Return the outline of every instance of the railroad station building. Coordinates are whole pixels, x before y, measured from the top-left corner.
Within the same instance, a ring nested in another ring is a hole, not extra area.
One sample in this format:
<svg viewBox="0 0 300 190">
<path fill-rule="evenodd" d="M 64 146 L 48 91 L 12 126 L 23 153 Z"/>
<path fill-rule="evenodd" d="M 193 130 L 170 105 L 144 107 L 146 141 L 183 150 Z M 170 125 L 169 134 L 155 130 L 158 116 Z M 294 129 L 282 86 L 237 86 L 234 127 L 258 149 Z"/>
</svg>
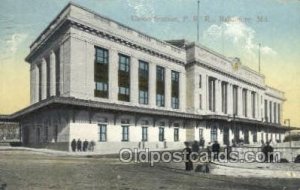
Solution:
<svg viewBox="0 0 300 190">
<path fill-rule="evenodd" d="M 282 118 L 282 106 L 285 99 L 283 92 L 266 85 L 265 76 L 243 65 L 238 58 L 229 58 L 197 43 L 187 41 L 183 39 L 166 41 L 160 40 L 73 3 L 69 3 L 38 37 L 30 46 L 30 52 L 26 59 L 30 67 L 30 89 L 31 105 L 17 112 L 6 117 L 5 119 L 20 122 L 22 141 L 26 146 L 35 147 L 43 147 L 62 150 L 70 150 L 70 143 L 73 139 L 92 140 L 96 142 L 95 150 L 101 152 L 117 152 L 122 148 L 178 149 L 184 146 L 183 142 L 204 139 L 206 145 L 210 142 L 218 141 L 222 145 L 230 144 L 242 141 L 246 144 L 259 146 L 262 142 L 271 141 L 275 143 L 282 141 L 284 137 L 285 129 L 281 124 Z"/>
</svg>

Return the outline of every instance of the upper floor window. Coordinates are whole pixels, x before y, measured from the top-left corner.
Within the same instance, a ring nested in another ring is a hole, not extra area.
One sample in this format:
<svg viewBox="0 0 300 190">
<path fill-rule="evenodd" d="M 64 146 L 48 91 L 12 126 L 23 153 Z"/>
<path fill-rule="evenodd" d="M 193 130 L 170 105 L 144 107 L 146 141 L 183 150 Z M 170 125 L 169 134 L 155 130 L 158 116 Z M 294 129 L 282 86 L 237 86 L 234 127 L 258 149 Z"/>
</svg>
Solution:
<svg viewBox="0 0 300 190">
<path fill-rule="evenodd" d="M 174 139 L 175 143 L 177 141 L 179 141 L 179 128 L 174 128 Z"/>
<path fill-rule="evenodd" d="M 171 94 L 172 98 L 171 99 L 172 108 L 174 109 L 178 109 L 179 107 L 179 72 L 173 71 L 171 73 L 172 78 L 172 82 L 171 86 L 172 84 Z"/>
<path fill-rule="evenodd" d="M 199 75 L 199 88 L 202 88 L 202 77 L 203 76 Z"/>
<path fill-rule="evenodd" d="M 130 58 L 127 56 L 120 54 L 119 55 L 119 69 L 120 71 L 129 72 L 130 68 Z"/>
<path fill-rule="evenodd" d="M 139 76 L 141 77 L 148 78 L 149 70 L 149 64 L 147 62 L 143 61 L 139 61 Z"/>
<path fill-rule="evenodd" d="M 165 75 L 164 77 L 165 73 L 165 69 L 163 67 L 159 66 L 157 66 L 157 70 L 156 74 L 157 72 L 156 79 L 159 81 L 164 81 Z"/>
<path fill-rule="evenodd" d="M 106 49 L 101 48 L 97 47 L 95 48 L 96 50 L 95 62 L 99 64 L 108 64 L 109 57 L 108 50 Z"/>
<path fill-rule="evenodd" d="M 159 127 L 159 141 L 164 141 L 165 140 L 164 133 L 164 127 Z"/>
</svg>

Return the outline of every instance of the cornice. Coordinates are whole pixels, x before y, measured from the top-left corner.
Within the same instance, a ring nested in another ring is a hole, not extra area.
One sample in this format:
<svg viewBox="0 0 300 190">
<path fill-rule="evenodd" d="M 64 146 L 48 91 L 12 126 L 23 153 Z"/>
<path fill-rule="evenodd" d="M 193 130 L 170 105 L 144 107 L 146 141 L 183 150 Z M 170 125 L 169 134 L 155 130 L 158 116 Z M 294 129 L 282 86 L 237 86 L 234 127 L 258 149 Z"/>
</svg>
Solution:
<svg viewBox="0 0 300 190">
<path fill-rule="evenodd" d="M 224 71 L 215 67 L 213 67 L 209 65 L 202 62 L 196 61 L 191 61 L 193 62 L 189 62 L 186 66 L 186 68 L 191 67 L 191 66 L 196 64 L 197 65 L 209 70 L 213 71 L 225 76 L 229 77 L 233 79 L 247 84 L 258 88 L 264 90 L 266 90 L 267 89 L 263 86 L 261 86 L 257 84 L 251 82 L 238 77 L 234 75 Z"/>
</svg>

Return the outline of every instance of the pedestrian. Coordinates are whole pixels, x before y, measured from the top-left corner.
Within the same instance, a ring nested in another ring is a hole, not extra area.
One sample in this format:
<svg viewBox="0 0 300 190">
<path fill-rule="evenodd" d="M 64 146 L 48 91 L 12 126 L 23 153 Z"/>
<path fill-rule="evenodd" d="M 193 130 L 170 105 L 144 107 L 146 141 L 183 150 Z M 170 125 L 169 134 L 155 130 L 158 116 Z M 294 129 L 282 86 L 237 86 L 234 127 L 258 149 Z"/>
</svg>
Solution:
<svg viewBox="0 0 300 190">
<path fill-rule="evenodd" d="M 71 143 L 71 148 L 74 153 L 76 150 L 76 140 L 74 138 Z"/>
<path fill-rule="evenodd" d="M 83 151 L 86 152 L 88 147 L 88 142 L 85 138 L 85 141 L 83 143 Z"/>
<path fill-rule="evenodd" d="M 266 144 L 262 149 L 262 151 L 265 157 L 265 162 L 273 162 L 273 153 L 274 149 L 273 148 L 270 144 L 270 142 L 266 142 Z"/>
<path fill-rule="evenodd" d="M 95 141 L 91 140 L 89 144 L 90 145 L 90 149 L 93 153 L 95 145 Z"/>
<path fill-rule="evenodd" d="M 198 141 L 194 141 L 194 144 L 193 142 L 192 146 L 193 160 L 196 160 L 198 156 L 199 152 L 199 146 Z"/>
<path fill-rule="evenodd" d="M 190 143 L 186 142 L 184 143 L 186 147 L 183 151 L 183 153 L 184 159 L 183 157 L 185 164 L 185 170 L 188 171 L 194 170 L 193 169 L 193 164 L 191 160 L 191 155 L 192 151 L 190 147 L 189 148 L 189 144 Z"/>
<path fill-rule="evenodd" d="M 212 146 L 212 150 L 214 157 L 213 156 L 214 161 L 216 159 L 218 159 L 219 152 L 220 150 L 220 146 L 218 142 L 216 140 Z"/>
<path fill-rule="evenodd" d="M 78 139 L 77 144 L 77 151 L 80 152 L 82 151 L 82 143 L 80 139 Z"/>
</svg>

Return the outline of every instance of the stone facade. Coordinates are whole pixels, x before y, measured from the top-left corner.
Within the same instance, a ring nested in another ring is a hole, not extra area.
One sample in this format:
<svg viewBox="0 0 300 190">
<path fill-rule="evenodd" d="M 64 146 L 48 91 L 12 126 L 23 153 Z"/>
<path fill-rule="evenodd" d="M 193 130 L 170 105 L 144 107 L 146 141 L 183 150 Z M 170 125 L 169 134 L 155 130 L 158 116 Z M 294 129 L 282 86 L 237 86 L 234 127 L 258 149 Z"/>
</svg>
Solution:
<svg viewBox="0 0 300 190">
<path fill-rule="evenodd" d="M 31 65 L 30 75 L 31 85 L 31 106 L 35 106 L 50 99 L 61 97 L 114 105 L 115 109 L 90 111 L 87 107 L 75 108 L 69 105 L 63 109 L 57 108 L 45 108 L 39 113 L 28 113 L 26 121 L 22 119 L 23 140 L 30 146 L 42 145 L 52 146 L 57 143 L 61 143 L 64 150 L 68 150 L 70 141 L 75 138 L 97 141 L 96 151 L 113 152 L 123 147 L 132 147 L 158 149 L 165 148 L 182 148 L 184 141 L 200 140 L 201 136 L 205 139 L 206 143 L 217 140 L 222 144 L 232 144 L 233 140 L 243 139 L 248 144 L 259 143 L 271 140 L 283 140 L 284 130 L 281 126 L 282 105 L 285 99 L 283 92 L 267 86 L 263 75 L 242 65 L 237 58 L 228 58 L 198 44 L 180 40 L 176 40 L 165 42 L 149 36 L 72 3 L 67 5 L 40 36 L 32 43 L 30 53 L 26 59 Z M 95 97 L 95 47 L 103 48 L 108 51 L 108 98 Z M 118 100 L 119 87 L 118 70 L 119 54 L 130 57 L 130 102 Z M 149 65 L 149 73 L 148 104 L 139 104 L 139 61 L 146 61 Z M 157 66 L 164 67 L 164 107 L 157 106 L 157 95 L 156 70 Z M 179 107 L 174 109 L 172 105 L 172 71 L 179 72 Z M 122 118 L 129 121 L 129 142 L 122 142 Z M 103 121 L 107 128 L 105 142 L 99 142 L 99 125 Z M 143 117 L 146 117 L 148 141 L 142 141 L 142 126 Z M 151 114 L 142 114 L 134 112 L 135 107 L 150 110 Z M 133 111 L 118 113 L 118 106 L 129 106 Z M 177 114 L 178 116 L 157 116 L 159 111 Z M 164 128 L 164 141 L 159 141 L 159 127 Z M 175 129 L 179 129 L 178 139 L 174 137 Z M 49 133 L 44 130 L 55 131 L 55 135 Z M 238 105 L 236 110 L 233 105 Z M 188 117 L 182 116 L 189 113 Z"/>
</svg>

